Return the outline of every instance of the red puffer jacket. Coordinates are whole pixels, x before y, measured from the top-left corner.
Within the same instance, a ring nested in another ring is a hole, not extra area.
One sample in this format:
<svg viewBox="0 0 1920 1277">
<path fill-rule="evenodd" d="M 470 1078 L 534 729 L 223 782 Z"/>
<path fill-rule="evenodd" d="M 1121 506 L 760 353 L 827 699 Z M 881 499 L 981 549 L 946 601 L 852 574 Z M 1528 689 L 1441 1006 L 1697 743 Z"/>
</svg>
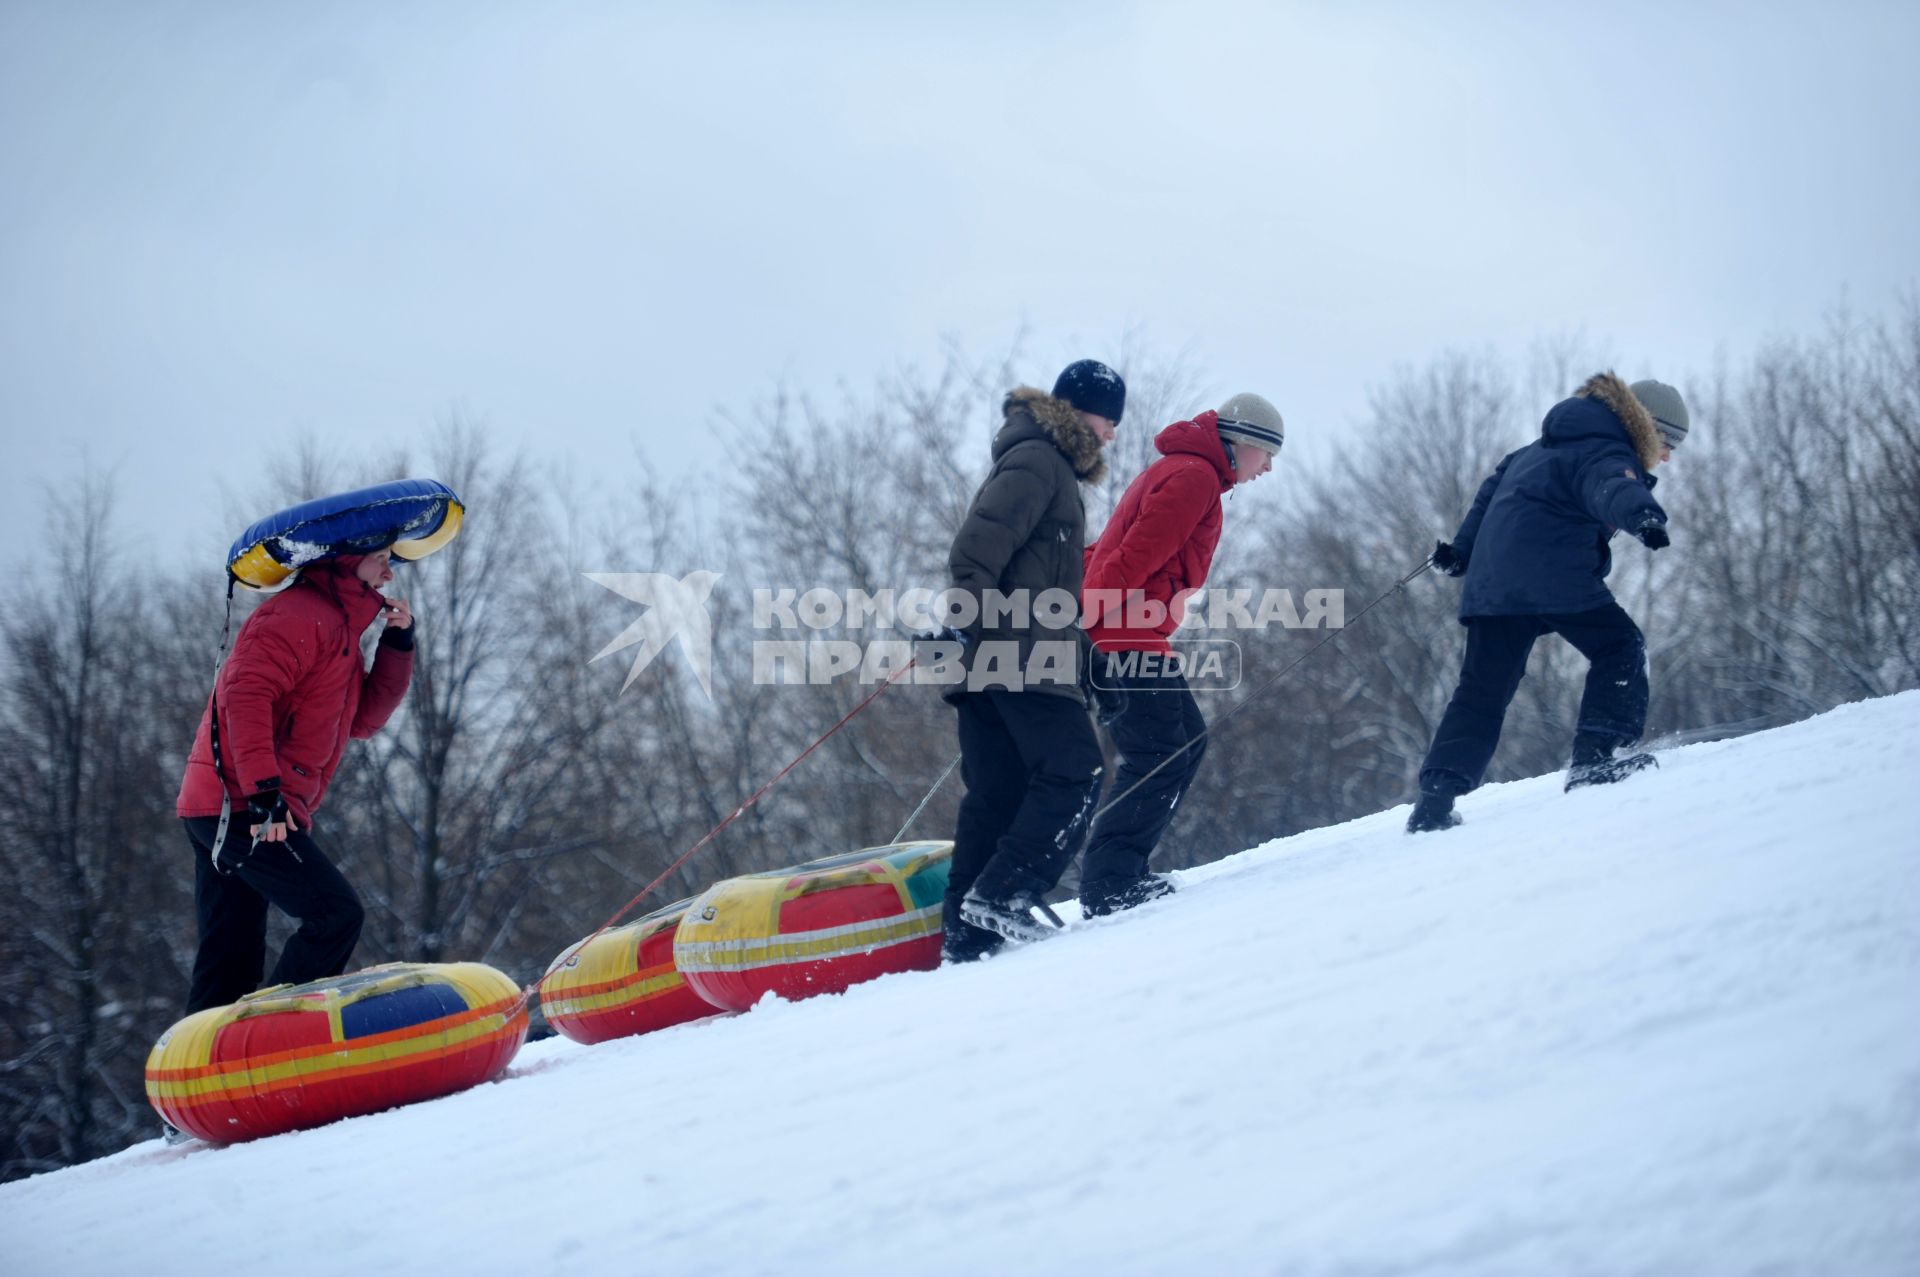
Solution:
<svg viewBox="0 0 1920 1277">
<path fill-rule="evenodd" d="M 411 634 L 402 631 L 383 638 L 370 672 L 362 669 L 358 639 L 384 608 L 384 597 L 354 575 L 360 559 L 350 556 L 309 566 L 297 583 L 263 602 L 245 622 L 216 681 L 215 692 L 197 730 L 177 800 L 177 814 L 183 818 L 218 815 L 221 805 L 221 778 L 237 809 L 268 779 L 277 777 L 293 818 L 302 829 L 308 827 L 351 738 L 368 738 L 382 727 L 405 696 L 412 670 Z M 210 716 L 217 702 L 224 778 L 216 776 L 210 741 Z"/>
<path fill-rule="evenodd" d="M 1097 648 L 1104 651 L 1170 650 L 1168 638 L 1183 618 L 1186 595 L 1203 587 L 1222 531 L 1221 494 L 1233 488 L 1234 473 L 1217 430 L 1217 413 L 1210 411 L 1166 427 L 1154 439 L 1155 448 L 1164 455 L 1140 474 L 1126 490 L 1101 536 L 1088 550 L 1082 602 L 1088 633 Z M 1161 607 L 1157 619 L 1136 603 L 1129 609 L 1125 601 L 1134 590 Z"/>
</svg>

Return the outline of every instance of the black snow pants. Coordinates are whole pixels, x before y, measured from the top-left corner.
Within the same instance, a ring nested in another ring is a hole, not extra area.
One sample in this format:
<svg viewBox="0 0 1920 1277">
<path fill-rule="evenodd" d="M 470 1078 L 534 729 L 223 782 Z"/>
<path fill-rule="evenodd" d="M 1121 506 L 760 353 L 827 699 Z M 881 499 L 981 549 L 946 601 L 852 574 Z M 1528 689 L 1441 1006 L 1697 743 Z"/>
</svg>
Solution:
<svg viewBox="0 0 1920 1277">
<path fill-rule="evenodd" d="M 1644 729 L 1649 697 L 1644 637 L 1635 623 L 1616 602 L 1574 614 L 1475 617 L 1467 620 L 1468 638 L 1459 684 L 1435 734 L 1419 775 L 1422 792 L 1458 796 L 1479 786 L 1495 751 L 1505 714 L 1523 676 L 1534 640 L 1551 632 L 1562 636 L 1590 661 L 1575 731 L 1609 750 L 1638 739 Z"/>
<path fill-rule="evenodd" d="M 943 919 L 946 950 L 955 959 L 978 957 L 998 946 L 999 937 L 961 920 L 958 907 L 970 889 L 1004 903 L 1023 893 L 1039 898 L 1054 887 L 1080 847 L 1100 785 L 1103 757 L 1086 709 L 1077 699 L 1038 691 L 989 690 L 969 693 L 955 699 L 966 793 L 960 805 Z"/>
<path fill-rule="evenodd" d="M 1108 791 L 1115 796 L 1092 830 L 1082 865 L 1081 894 L 1110 897 L 1147 876 L 1151 856 L 1198 771 L 1205 749 L 1205 720 L 1185 678 L 1179 674 L 1161 675 L 1115 675 L 1109 682 L 1125 693 L 1124 708 L 1109 726 L 1119 757 L 1118 773 Z"/>
<path fill-rule="evenodd" d="M 265 967 L 267 912 L 270 903 L 300 922 L 297 930 L 287 939 L 268 985 L 297 984 L 339 975 L 346 969 L 364 922 L 364 909 L 354 890 L 307 831 L 290 831 L 286 844 L 260 843 L 230 876 L 215 871 L 209 855 L 219 821 L 214 817 L 183 819 L 195 857 L 195 899 L 200 939 L 186 1009 L 189 1014 L 209 1007 L 228 1005 L 260 987 Z M 246 808 L 238 808 L 227 839 L 248 843 Z"/>
</svg>

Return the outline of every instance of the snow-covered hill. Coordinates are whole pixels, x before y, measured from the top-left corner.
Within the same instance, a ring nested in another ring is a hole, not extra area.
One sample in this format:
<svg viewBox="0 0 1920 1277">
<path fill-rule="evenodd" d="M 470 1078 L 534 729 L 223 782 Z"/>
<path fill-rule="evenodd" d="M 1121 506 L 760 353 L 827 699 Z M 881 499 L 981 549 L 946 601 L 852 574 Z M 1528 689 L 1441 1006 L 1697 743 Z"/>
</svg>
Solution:
<svg viewBox="0 0 1920 1277">
<path fill-rule="evenodd" d="M 1615 788 L 1563 795 L 1554 776 L 1487 789 L 1463 802 L 1464 828 L 1410 839 L 1403 809 L 1282 840 L 1184 876 L 1178 897 L 972 967 L 890 978 L 832 996 L 588 1049 L 554 1040 L 527 1047 L 503 1081 L 447 1100 L 228 1149 L 143 1147 L 0 1189 L 1 1269 L 10 1274 L 996 1274 L 1920 1274 L 1920 693 L 1906 693 L 1761 735 L 1670 751 L 1661 769 Z"/>
</svg>

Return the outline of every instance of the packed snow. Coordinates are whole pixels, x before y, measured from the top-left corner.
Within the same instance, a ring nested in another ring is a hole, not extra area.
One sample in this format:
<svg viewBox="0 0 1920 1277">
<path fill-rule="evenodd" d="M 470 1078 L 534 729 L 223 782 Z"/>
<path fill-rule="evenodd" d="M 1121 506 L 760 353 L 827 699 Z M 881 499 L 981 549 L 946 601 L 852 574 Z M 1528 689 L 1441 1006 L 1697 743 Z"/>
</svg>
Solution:
<svg viewBox="0 0 1920 1277">
<path fill-rule="evenodd" d="M 1492 787 L 1463 800 L 1461 829 L 1408 838 L 1405 808 L 1281 840 L 1182 876 L 1178 896 L 970 967 L 890 977 L 848 992 L 588 1048 L 553 1039 L 526 1047 L 503 1080 L 445 1100 L 231 1148 L 141 1146 L 97 1162 L 0 1187 L 5 1273 L 28 1274 L 1021 1274 L 1912 1274 L 1920 1272 L 1920 692 L 1854 705 L 1766 734 L 1669 750 L 1660 768 L 1615 787 L 1562 794 L 1557 776 Z"/>
</svg>

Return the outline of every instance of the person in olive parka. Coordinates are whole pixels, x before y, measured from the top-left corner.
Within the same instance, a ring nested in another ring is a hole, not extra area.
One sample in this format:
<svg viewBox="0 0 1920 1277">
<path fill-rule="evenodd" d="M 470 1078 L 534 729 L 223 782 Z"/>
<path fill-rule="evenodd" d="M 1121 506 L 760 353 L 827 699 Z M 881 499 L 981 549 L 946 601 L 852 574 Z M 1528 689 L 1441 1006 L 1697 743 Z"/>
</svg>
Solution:
<svg viewBox="0 0 1920 1277">
<path fill-rule="evenodd" d="M 960 808 L 943 919 L 945 955 L 964 962 L 987 955 L 1007 938 L 1031 939 L 1045 932 L 1030 912 L 1056 884 L 1078 850 L 1100 787 L 1103 759 L 1082 688 L 1085 637 L 1078 624 L 1086 519 L 1080 488 L 1105 476 L 1102 449 L 1113 437 L 1125 405 L 1125 384 L 1116 372 L 1096 360 L 1080 360 L 1062 371 L 1050 395 L 1028 386 L 1012 390 L 1003 403 L 1004 424 L 992 444 L 993 467 L 975 496 L 950 548 L 950 594 L 970 605 L 951 618 L 964 650 L 965 679 L 942 693 L 956 707 L 966 793 Z M 1066 616 L 1048 615 L 1042 595 L 1064 591 Z"/>
<path fill-rule="evenodd" d="M 1431 563 L 1446 575 L 1466 577 L 1458 615 L 1469 632 L 1460 681 L 1438 727 L 1419 774 L 1420 796 L 1407 825 L 1409 833 L 1442 830 L 1461 823 L 1453 800 L 1480 785 L 1536 638 L 1559 633 L 1591 662 L 1578 714 L 1566 789 L 1615 782 L 1656 762 L 1647 752 L 1616 757 L 1614 751 L 1639 739 L 1645 724 L 1649 696 L 1644 638 L 1603 582 L 1611 567 L 1610 538 L 1624 528 L 1653 551 L 1668 546 L 1667 514 L 1653 496 L 1654 469 L 1668 459 L 1689 430 L 1687 407 L 1676 388 L 1651 379 L 1628 385 L 1611 372 L 1596 375 L 1546 414 L 1540 439 L 1508 455 L 1483 484 L 1452 542 L 1438 543 Z"/>
</svg>

